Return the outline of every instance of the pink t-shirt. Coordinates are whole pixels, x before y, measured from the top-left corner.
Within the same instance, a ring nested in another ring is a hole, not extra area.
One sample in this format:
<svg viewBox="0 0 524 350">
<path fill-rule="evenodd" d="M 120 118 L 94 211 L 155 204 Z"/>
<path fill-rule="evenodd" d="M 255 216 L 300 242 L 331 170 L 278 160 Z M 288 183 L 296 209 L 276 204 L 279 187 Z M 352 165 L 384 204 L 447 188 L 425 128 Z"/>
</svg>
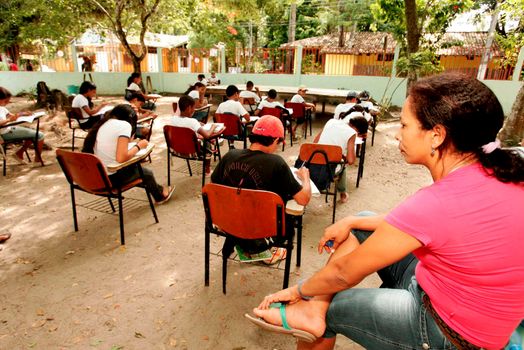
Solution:
<svg viewBox="0 0 524 350">
<path fill-rule="evenodd" d="M 524 317 L 524 186 L 503 183 L 485 173 L 480 164 L 476 163 L 458 169 L 439 181 L 419 191 L 389 213 L 386 220 L 389 224 L 418 239 L 424 245 L 413 253 L 419 260 L 416 270 L 416 277 L 419 284 L 429 296 L 436 311 L 449 326 L 473 344 L 490 349 L 499 349 L 505 346 L 512 332 Z"/>
</svg>

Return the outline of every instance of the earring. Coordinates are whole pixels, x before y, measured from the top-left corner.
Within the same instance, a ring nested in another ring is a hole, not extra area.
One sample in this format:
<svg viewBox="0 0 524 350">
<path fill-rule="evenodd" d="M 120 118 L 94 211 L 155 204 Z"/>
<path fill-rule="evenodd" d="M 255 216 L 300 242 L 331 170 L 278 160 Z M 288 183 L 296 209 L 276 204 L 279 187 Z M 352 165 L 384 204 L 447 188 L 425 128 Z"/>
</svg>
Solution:
<svg viewBox="0 0 524 350">
<path fill-rule="evenodd" d="M 432 146 L 430 155 L 433 156 L 435 155 L 435 147 L 434 149 Z"/>
</svg>

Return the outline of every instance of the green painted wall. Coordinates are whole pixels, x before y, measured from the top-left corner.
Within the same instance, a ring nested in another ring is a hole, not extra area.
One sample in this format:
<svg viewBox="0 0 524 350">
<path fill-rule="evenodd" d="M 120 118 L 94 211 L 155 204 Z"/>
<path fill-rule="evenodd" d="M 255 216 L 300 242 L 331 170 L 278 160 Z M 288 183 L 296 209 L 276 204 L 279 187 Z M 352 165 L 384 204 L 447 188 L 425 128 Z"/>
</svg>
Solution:
<svg viewBox="0 0 524 350">
<path fill-rule="evenodd" d="M 394 92 L 391 103 L 400 107 L 405 99 L 406 83 L 401 79 L 396 78 L 391 80 L 386 77 L 348 76 L 269 74 L 217 74 L 222 84 L 243 84 L 250 80 L 259 85 L 288 86 L 298 86 L 302 84 L 311 87 L 350 90 L 368 90 L 375 100 L 380 100 L 386 91 L 388 97 Z M 84 78 L 84 73 L 54 72 L 0 72 L 0 86 L 6 87 L 14 94 L 36 87 L 37 81 L 45 81 L 51 89 L 59 89 L 67 93 L 67 85 L 80 85 Z M 143 78 L 145 83 L 147 75 L 151 77 L 153 88 L 161 93 L 172 93 L 181 94 L 192 84 L 196 81 L 197 74 L 191 73 L 144 73 Z M 91 73 L 99 94 L 108 95 L 123 95 L 129 73 Z M 505 114 L 509 112 L 519 90 L 524 82 L 485 80 L 485 84 L 495 92 L 504 108 Z"/>
</svg>

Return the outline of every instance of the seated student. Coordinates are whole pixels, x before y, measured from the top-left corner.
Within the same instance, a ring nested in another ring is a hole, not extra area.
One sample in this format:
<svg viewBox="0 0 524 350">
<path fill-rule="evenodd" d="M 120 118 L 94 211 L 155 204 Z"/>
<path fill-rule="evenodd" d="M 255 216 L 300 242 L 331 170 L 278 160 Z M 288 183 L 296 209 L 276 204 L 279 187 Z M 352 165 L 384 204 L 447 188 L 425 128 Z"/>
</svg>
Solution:
<svg viewBox="0 0 524 350">
<path fill-rule="evenodd" d="M 359 105 L 363 106 L 365 108 L 366 112 L 365 116 L 368 121 L 372 120 L 372 116 L 376 116 L 376 115 L 380 114 L 380 110 L 378 106 L 374 105 L 370 100 L 370 96 L 368 91 L 365 90 L 360 93 L 359 92 L 358 99 L 360 100 Z"/>
<path fill-rule="evenodd" d="M 98 112 L 108 103 L 104 102 L 99 105 L 95 107 L 92 102 L 92 98 L 96 96 L 96 85 L 88 81 L 84 81 L 81 85 L 79 89 L 79 94 L 75 96 L 72 102 L 72 108 L 80 108 L 83 118 L 79 120 L 81 128 L 85 130 L 90 128 L 97 122 L 101 119 L 103 115 Z"/>
<path fill-rule="evenodd" d="M 135 112 L 131 106 L 126 104 L 122 104 L 115 107 L 112 111 L 108 113 L 108 117 L 101 120 L 89 130 L 85 140 L 82 152 L 95 154 L 101 160 L 104 165 L 117 162 L 122 163 L 130 159 L 134 156 L 142 149 L 147 147 L 149 141 L 142 139 L 137 141 L 131 148 L 129 144 L 136 127 L 136 116 Z M 142 167 L 144 176 L 143 181 L 145 186 L 150 192 L 157 204 L 162 204 L 168 201 L 171 197 L 174 191 L 175 187 L 163 187 L 156 182 L 153 172 L 146 167 Z M 139 171 L 137 166 L 129 166 L 114 172 L 108 172 L 111 181 L 113 185 L 120 186 L 124 185 L 140 177 Z"/>
<path fill-rule="evenodd" d="M 335 109 L 333 118 L 335 119 L 339 119 L 341 113 L 344 112 L 348 112 L 352 107 L 358 103 L 357 97 L 357 93 L 353 91 L 351 91 L 347 94 L 345 103 L 339 104 L 337 105 Z"/>
<path fill-rule="evenodd" d="M 300 205 L 307 205 L 311 197 L 311 190 L 308 169 L 304 167 L 298 170 L 296 174 L 302 181 L 303 185 L 299 184 L 294 177 L 290 168 L 281 156 L 274 154 L 284 137 L 284 129 L 280 120 L 276 117 L 267 115 L 260 118 L 255 124 L 249 137 L 251 144 L 249 149 L 238 150 L 234 149 L 225 154 L 213 172 L 211 179 L 213 183 L 244 188 L 270 191 L 279 195 L 285 203 L 292 198 Z M 257 254 L 270 248 L 271 244 L 264 240 L 243 240 L 238 239 L 235 243 L 240 246 L 247 255 Z M 285 250 L 273 250 L 273 258 L 266 262 L 274 263 L 285 257 Z M 286 230 L 292 230 L 292 219 L 286 217 Z"/>
<path fill-rule="evenodd" d="M 239 101 L 239 89 L 234 85 L 229 85 L 226 89 L 226 95 L 228 99 L 220 104 L 217 109 L 215 113 L 224 114 L 228 113 L 236 115 L 241 118 L 243 118 L 246 122 L 250 122 L 250 115 L 245 109 Z"/>
<path fill-rule="evenodd" d="M 189 87 L 183 95 L 187 95 L 195 100 L 195 109 L 199 109 L 208 105 L 208 101 L 205 96 L 206 90 L 206 85 L 200 82 L 196 82 L 195 84 Z M 200 122 L 207 122 L 207 120 L 202 120 L 208 116 L 208 111 L 204 110 L 205 111 L 198 111 L 192 116 Z"/>
<path fill-rule="evenodd" d="M 341 147 L 345 163 L 350 165 L 354 163 L 356 159 L 355 146 L 356 136 L 362 136 L 367 133 L 368 125 L 367 121 L 360 112 L 354 112 L 352 116 L 348 116 L 343 119 L 332 119 L 328 120 L 320 134 L 316 136 L 314 142 L 319 144 L 336 145 Z M 329 185 L 329 174 L 325 166 L 312 164 L 310 168 L 311 179 L 320 191 L 326 190 Z M 349 197 L 346 190 L 346 168 L 344 168 L 337 184 L 337 190 L 340 194 L 340 201 L 343 203 L 347 202 Z M 307 159 L 302 159 L 298 158 L 294 167 L 300 168 Z M 332 166 L 332 173 L 336 172 L 336 166 Z"/>
<path fill-rule="evenodd" d="M 23 158 L 23 155 L 29 147 L 32 145 L 36 135 L 36 130 L 18 125 L 16 126 L 0 128 L 0 140 L 9 141 L 23 141 L 23 145 L 12 157 L 20 164 L 26 164 Z M 19 116 L 28 115 L 32 114 L 28 112 L 10 113 L 5 106 L 9 104 L 12 95 L 10 91 L 0 86 L 0 127 L 12 121 L 16 121 Z M 38 144 L 37 142 L 38 152 L 35 152 L 35 162 L 41 162 L 40 156 L 43 149 L 44 135 L 42 132 L 38 132 Z"/>
<path fill-rule="evenodd" d="M 245 90 L 241 92 L 240 93 L 239 97 L 243 99 L 245 98 L 249 98 L 254 99 L 254 101 L 258 104 L 261 100 L 260 92 L 258 88 L 259 87 L 254 87 L 254 83 L 252 81 L 248 81 L 246 84 L 246 90 Z"/>
<path fill-rule="evenodd" d="M 254 114 L 258 116 L 264 107 L 271 108 L 280 108 L 286 111 L 287 111 L 283 105 L 280 102 L 276 101 L 277 95 L 277 91 L 274 89 L 270 89 L 268 92 L 267 98 L 262 100 L 259 104 Z"/>
<path fill-rule="evenodd" d="M 137 115 L 137 119 L 147 118 L 148 117 L 152 117 L 154 120 L 158 115 L 152 111 L 142 108 L 145 103 L 145 99 L 143 95 L 134 92 L 131 95 L 128 102 L 132 107 Z M 137 138 L 141 138 L 148 139 L 151 132 L 149 127 L 141 124 L 137 124 L 136 135 Z"/>
<path fill-rule="evenodd" d="M 141 73 L 135 72 L 130 75 L 130 76 L 127 81 L 127 90 L 131 90 L 132 91 L 143 95 L 146 102 L 143 106 L 142 108 L 150 110 L 155 110 L 156 106 L 155 103 L 158 97 L 151 96 L 144 94 L 140 86 L 142 82 L 142 80 Z"/>
<path fill-rule="evenodd" d="M 208 86 L 215 86 L 220 84 L 220 80 L 217 77 L 215 72 L 211 72 L 211 76 L 208 80 Z"/>
<path fill-rule="evenodd" d="M 194 115 L 196 105 L 194 100 L 188 96 L 184 95 L 178 100 L 179 115 L 172 117 L 168 124 L 169 125 L 180 127 L 186 127 L 192 129 L 196 133 L 199 138 L 209 138 L 214 132 L 217 127 L 216 123 L 212 125 L 211 129 L 207 130 L 204 128 L 204 124 L 193 118 L 193 113 Z M 210 174 L 210 159 L 206 159 L 206 174 Z"/>
<path fill-rule="evenodd" d="M 295 103 L 301 103 L 305 105 L 306 111 L 306 112 L 311 113 L 315 111 L 316 106 L 312 103 L 306 102 L 304 98 L 308 90 L 306 86 L 302 85 L 298 88 L 297 94 L 294 95 L 290 101 L 290 102 Z M 295 119 L 296 123 L 292 130 L 292 134 L 294 139 L 297 139 L 301 137 L 300 135 L 296 135 L 296 130 L 299 124 L 303 124 L 305 120 L 303 118 L 299 119 Z"/>
<path fill-rule="evenodd" d="M 209 85 L 208 84 L 208 80 L 206 79 L 204 74 L 198 74 L 197 78 L 197 82 L 200 83 L 201 83 L 205 86 Z"/>
</svg>

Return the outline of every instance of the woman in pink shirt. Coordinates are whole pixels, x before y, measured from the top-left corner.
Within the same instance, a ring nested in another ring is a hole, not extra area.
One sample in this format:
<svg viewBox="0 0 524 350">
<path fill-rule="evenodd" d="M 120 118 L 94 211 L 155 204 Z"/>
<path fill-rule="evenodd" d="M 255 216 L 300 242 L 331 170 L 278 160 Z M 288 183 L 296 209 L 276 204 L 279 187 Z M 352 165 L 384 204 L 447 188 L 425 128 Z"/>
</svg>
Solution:
<svg viewBox="0 0 524 350">
<path fill-rule="evenodd" d="M 462 75 L 445 74 L 420 80 L 411 87 L 401 114 L 401 127 L 396 136 L 400 151 L 407 163 L 425 165 L 435 182 L 411 196 L 385 216 L 367 214 L 348 217 L 327 228 L 319 243 L 318 251 L 334 251 L 325 267 L 311 277 L 289 288 L 267 296 L 253 311 L 258 318 L 247 315 L 250 320 L 263 328 L 298 337 L 298 349 L 334 349 L 337 334 L 342 334 L 368 349 L 502 349 L 513 331 L 524 317 L 524 214 L 524 161 L 515 150 L 501 149 L 496 136 L 503 125 L 504 117 L 502 107 L 493 92 L 479 81 Z M 377 272 L 384 282 L 380 289 L 350 289 L 372 272 Z"/>
</svg>

